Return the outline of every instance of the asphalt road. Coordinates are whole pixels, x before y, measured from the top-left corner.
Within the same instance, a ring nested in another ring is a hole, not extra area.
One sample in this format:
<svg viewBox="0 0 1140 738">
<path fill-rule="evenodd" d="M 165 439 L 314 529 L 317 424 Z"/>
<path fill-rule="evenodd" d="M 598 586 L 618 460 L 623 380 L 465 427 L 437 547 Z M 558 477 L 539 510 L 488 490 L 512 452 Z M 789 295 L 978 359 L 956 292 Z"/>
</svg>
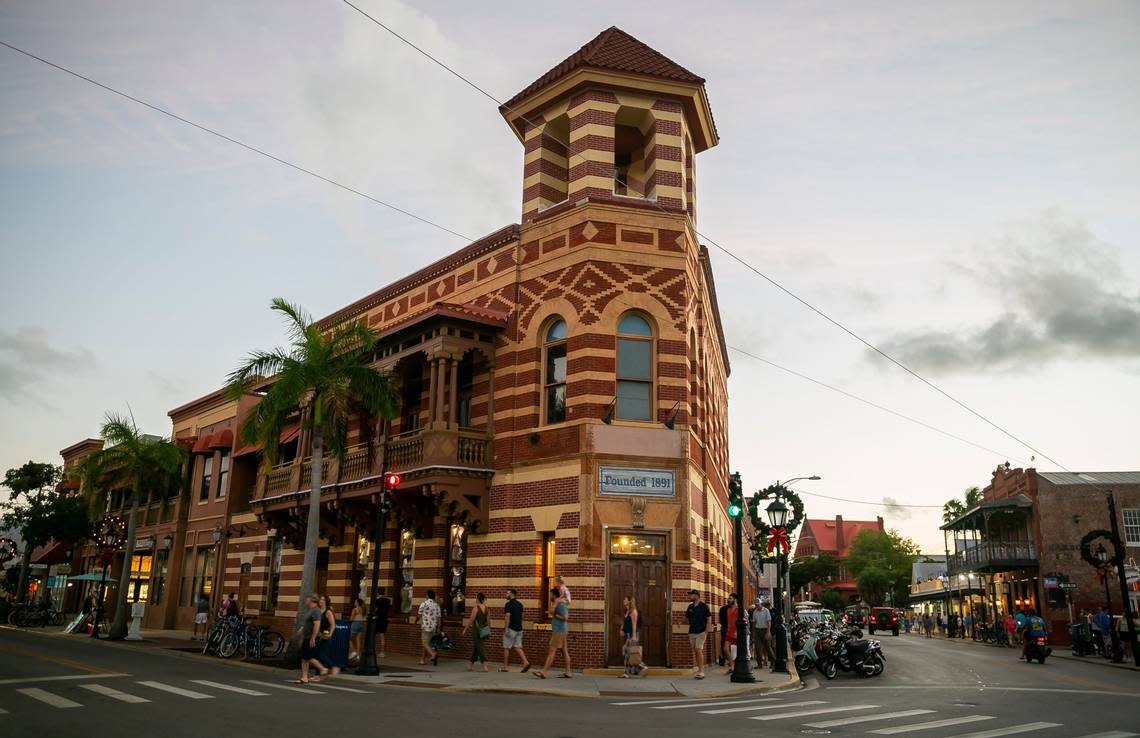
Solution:
<svg viewBox="0 0 1140 738">
<path fill-rule="evenodd" d="M 4 628 L 0 630 L 0 736 L 45 738 L 113 735 L 188 738 L 253 731 L 259 735 L 425 736 L 443 734 L 468 736 L 582 738 L 606 735 L 636 736 L 857 735 L 871 737 L 915 734 L 923 738 L 996 738 L 1018 734 L 1033 738 L 1129 738 L 1140 734 L 1140 672 L 1051 658 L 1046 665 L 1020 663 L 1012 650 L 904 636 L 882 638 L 888 667 L 880 678 L 865 679 L 842 673 L 832 682 L 810 677 L 802 690 L 775 695 L 739 696 L 714 700 L 611 698 L 596 700 L 489 693 L 456 693 L 343 680 L 330 685 L 295 687 L 291 673 L 158 650 Z"/>
</svg>

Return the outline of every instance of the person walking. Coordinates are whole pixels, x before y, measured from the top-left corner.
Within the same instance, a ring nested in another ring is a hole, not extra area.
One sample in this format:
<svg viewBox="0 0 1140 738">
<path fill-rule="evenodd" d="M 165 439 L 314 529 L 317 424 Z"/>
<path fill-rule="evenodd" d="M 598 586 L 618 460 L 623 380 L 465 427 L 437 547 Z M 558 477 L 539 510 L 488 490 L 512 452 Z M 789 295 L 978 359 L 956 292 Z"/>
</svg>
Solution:
<svg viewBox="0 0 1140 738">
<path fill-rule="evenodd" d="M 432 646 L 431 642 L 438 629 L 440 618 L 440 607 L 435 601 L 435 592 L 432 588 L 426 592 L 426 598 L 421 603 L 418 609 L 418 614 L 420 622 L 420 631 L 422 651 L 419 664 L 424 665 L 425 661 L 422 655 L 426 654 L 433 665 L 438 665 L 438 653 Z"/>
<path fill-rule="evenodd" d="M 1103 650 L 1105 658 L 1112 658 L 1112 639 L 1113 619 L 1106 607 L 1101 605 L 1093 620 L 1100 632 Z"/>
<path fill-rule="evenodd" d="M 1015 646 L 1017 625 L 1015 618 L 1010 614 L 1007 613 L 1005 617 L 1003 625 L 1006 637 L 1007 644 L 1010 648 Z"/>
<path fill-rule="evenodd" d="M 720 636 L 719 641 L 719 647 L 717 655 L 717 665 L 724 666 L 727 655 L 727 644 L 725 639 L 728 629 L 728 613 L 733 603 L 731 597 L 718 609 L 718 620 Z"/>
<path fill-rule="evenodd" d="M 739 613 L 738 596 L 734 593 L 729 596 L 729 602 L 730 606 L 727 612 L 727 627 L 725 631 L 723 640 L 727 648 L 727 652 L 725 655 L 729 669 L 725 672 L 727 676 L 732 674 L 734 662 L 736 658 L 738 637 L 737 628 L 737 621 L 739 617 Z"/>
<path fill-rule="evenodd" d="M 389 625 L 390 613 L 392 602 L 385 594 L 385 587 L 382 586 L 378 588 L 378 596 L 373 603 L 376 610 L 376 632 L 379 638 L 380 647 L 378 656 L 383 659 L 386 655 L 386 632 Z"/>
<path fill-rule="evenodd" d="M 537 678 L 547 679 L 547 672 L 553 664 L 559 649 L 563 654 L 566 669 L 559 678 L 572 678 L 571 671 L 571 662 L 568 647 L 568 607 L 558 587 L 551 589 L 552 603 L 550 612 L 551 624 L 551 634 L 548 652 L 543 669 L 533 672 Z"/>
<path fill-rule="evenodd" d="M 473 643 L 473 649 L 467 671 L 472 671 L 477 660 L 482 666 L 483 673 L 488 671 L 484 642 L 490 637 L 491 631 L 485 593 L 478 592 L 476 605 L 472 610 L 467 622 L 462 630 L 462 634 L 466 634 L 469 629 L 473 629 L 472 639 Z"/>
<path fill-rule="evenodd" d="M 929 612 L 923 615 L 923 628 L 926 638 L 932 638 L 932 634 L 934 626 L 933 617 Z"/>
<path fill-rule="evenodd" d="M 764 667 L 775 660 L 771 639 L 771 614 L 766 602 L 757 598 L 757 606 L 753 615 L 753 625 L 755 629 L 756 657 L 758 667 Z"/>
<path fill-rule="evenodd" d="M 310 594 L 305 597 L 304 604 L 306 611 L 302 626 L 298 632 L 301 639 L 301 652 L 300 677 L 296 683 L 308 684 L 310 680 L 310 668 L 316 668 L 319 674 L 324 674 L 326 670 L 322 663 L 317 659 L 322 617 L 322 613 L 318 606 L 318 595 Z"/>
<path fill-rule="evenodd" d="M 690 602 L 686 610 L 686 619 L 688 623 L 688 633 L 690 645 L 697 670 L 694 678 L 700 680 L 705 678 L 705 644 L 711 613 L 706 603 L 703 603 L 699 590 L 693 589 L 689 592 Z"/>
<path fill-rule="evenodd" d="M 364 638 L 365 628 L 365 610 L 363 598 L 358 597 L 354 599 L 353 606 L 350 617 L 350 652 L 348 658 L 349 662 L 356 661 L 361 651 Z"/>
<path fill-rule="evenodd" d="M 332 638 L 336 629 L 336 618 L 331 603 L 331 599 L 326 595 L 321 595 L 318 600 L 318 606 L 321 611 L 321 624 L 319 652 L 317 658 L 326 668 L 321 673 L 320 681 L 324 679 L 337 676 L 341 670 L 336 664 Z"/>
<path fill-rule="evenodd" d="M 632 675 L 639 675 L 648 667 L 643 661 L 643 652 L 639 639 L 639 613 L 634 598 L 627 596 L 622 599 L 625 610 L 622 627 L 623 643 L 623 653 L 625 657 L 625 669 L 621 678 L 628 678 Z"/>
<path fill-rule="evenodd" d="M 210 607 L 209 602 L 204 593 L 200 593 L 196 603 L 196 612 L 194 620 L 194 624 L 191 641 L 198 639 L 198 629 L 201 625 L 203 633 L 202 637 L 203 641 L 206 637 Z"/>
<path fill-rule="evenodd" d="M 510 651 L 515 650 L 523 663 L 522 673 L 527 672 L 531 666 L 523 648 L 523 620 L 524 608 L 522 604 L 517 598 L 517 591 L 511 587 L 507 592 L 507 599 L 504 606 L 504 630 L 502 640 L 504 659 L 500 672 L 509 672 Z"/>
<path fill-rule="evenodd" d="M 972 613 L 968 613 L 963 618 L 963 630 L 962 637 L 964 638 L 968 637 L 973 638 L 974 622 Z"/>
</svg>

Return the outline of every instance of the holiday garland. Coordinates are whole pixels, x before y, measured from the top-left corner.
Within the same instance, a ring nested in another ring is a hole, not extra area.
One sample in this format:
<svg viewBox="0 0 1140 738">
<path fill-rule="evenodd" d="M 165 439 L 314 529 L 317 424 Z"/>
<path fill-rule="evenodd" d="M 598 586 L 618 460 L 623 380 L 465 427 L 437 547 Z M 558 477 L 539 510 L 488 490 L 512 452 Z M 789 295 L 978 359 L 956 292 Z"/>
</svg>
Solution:
<svg viewBox="0 0 1140 738">
<path fill-rule="evenodd" d="M 96 524 L 93 536 L 98 546 L 103 549 L 114 551 L 123 546 L 126 540 L 126 524 L 121 516 L 105 516 Z M 108 539 L 111 534 L 115 536 L 109 544 Z"/>
<path fill-rule="evenodd" d="M 1080 554 L 1082 559 L 1099 571 L 1106 566 L 1091 552 L 1091 542 L 1098 539 L 1103 538 L 1113 542 L 1113 536 L 1111 531 L 1103 529 L 1097 529 L 1089 532 L 1080 540 Z M 1106 563 L 1113 565 L 1118 563 L 1117 559 L 1120 557 L 1120 552 L 1114 544 L 1114 552 L 1113 557 Z"/>
<path fill-rule="evenodd" d="M 766 502 L 772 499 L 783 499 L 790 507 L 790 516 L 783 528 L 786 535 L 792 534 L 804 520 L 804 505 L 799 495 L 793 490 L 779 484 L 775 484 L 754 493 L 747 507 L 755 533 L 750 542 L 750 547 L 755 555 L 762 561 L 770 559 L 769 540 L 773 532 L 772 528 L 764 518 L 766 511 Z M 786 538 L 781 537 L 775 548 L 786 545 Z"/>
</svg>

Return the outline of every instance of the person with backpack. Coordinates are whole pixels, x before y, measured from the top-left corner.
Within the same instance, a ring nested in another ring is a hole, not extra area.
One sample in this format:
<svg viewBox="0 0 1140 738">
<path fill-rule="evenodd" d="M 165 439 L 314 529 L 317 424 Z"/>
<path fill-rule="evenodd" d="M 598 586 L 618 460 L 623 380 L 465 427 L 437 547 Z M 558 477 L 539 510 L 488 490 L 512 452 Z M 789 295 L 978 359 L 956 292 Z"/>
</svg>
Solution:
<svg viewBox="0 0 1140 738">
<path fill-rule="evenodd" d="M 484 592 L 478 592 L 477 597 L 477 603 L 462 631 L 464 636 L 469 629 L 473 629 L 473 649 L 467 671 L 472 671 L 476 661 L 482 664 L 483 673 L 488 671 L 486 655 L 484 646 L 486 639 L 490 637 L 492 631 L 489 624 L 489 615 Z"/>
</svg>

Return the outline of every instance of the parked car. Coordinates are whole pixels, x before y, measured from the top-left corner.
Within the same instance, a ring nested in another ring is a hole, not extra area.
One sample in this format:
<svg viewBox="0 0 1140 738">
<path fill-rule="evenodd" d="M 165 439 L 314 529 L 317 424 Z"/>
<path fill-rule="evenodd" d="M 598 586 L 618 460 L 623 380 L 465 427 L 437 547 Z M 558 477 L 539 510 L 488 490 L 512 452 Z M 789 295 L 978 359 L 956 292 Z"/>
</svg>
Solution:
<svg viewBox="0 0 1140 738">
<path fill-rule="evenodd" d="M 900 628 L 899 623 L 899 615 L 897 609 L 890 607 L 876 607 L 871 609 L 868 621 L 868 630 L 869 634 L 874 634 L 876 629 L 883 630 L 890 630 L 894 636 L 898 636 Z"/>
<path fill-rule="evenodd" d="M 857 607 L 850 607 L 845 609 L 843 619 L 843 623 L 848 626 L 863 627 L 866 621 L 866 613 L 864 609 L 856 606 Z"/>
</svg>

